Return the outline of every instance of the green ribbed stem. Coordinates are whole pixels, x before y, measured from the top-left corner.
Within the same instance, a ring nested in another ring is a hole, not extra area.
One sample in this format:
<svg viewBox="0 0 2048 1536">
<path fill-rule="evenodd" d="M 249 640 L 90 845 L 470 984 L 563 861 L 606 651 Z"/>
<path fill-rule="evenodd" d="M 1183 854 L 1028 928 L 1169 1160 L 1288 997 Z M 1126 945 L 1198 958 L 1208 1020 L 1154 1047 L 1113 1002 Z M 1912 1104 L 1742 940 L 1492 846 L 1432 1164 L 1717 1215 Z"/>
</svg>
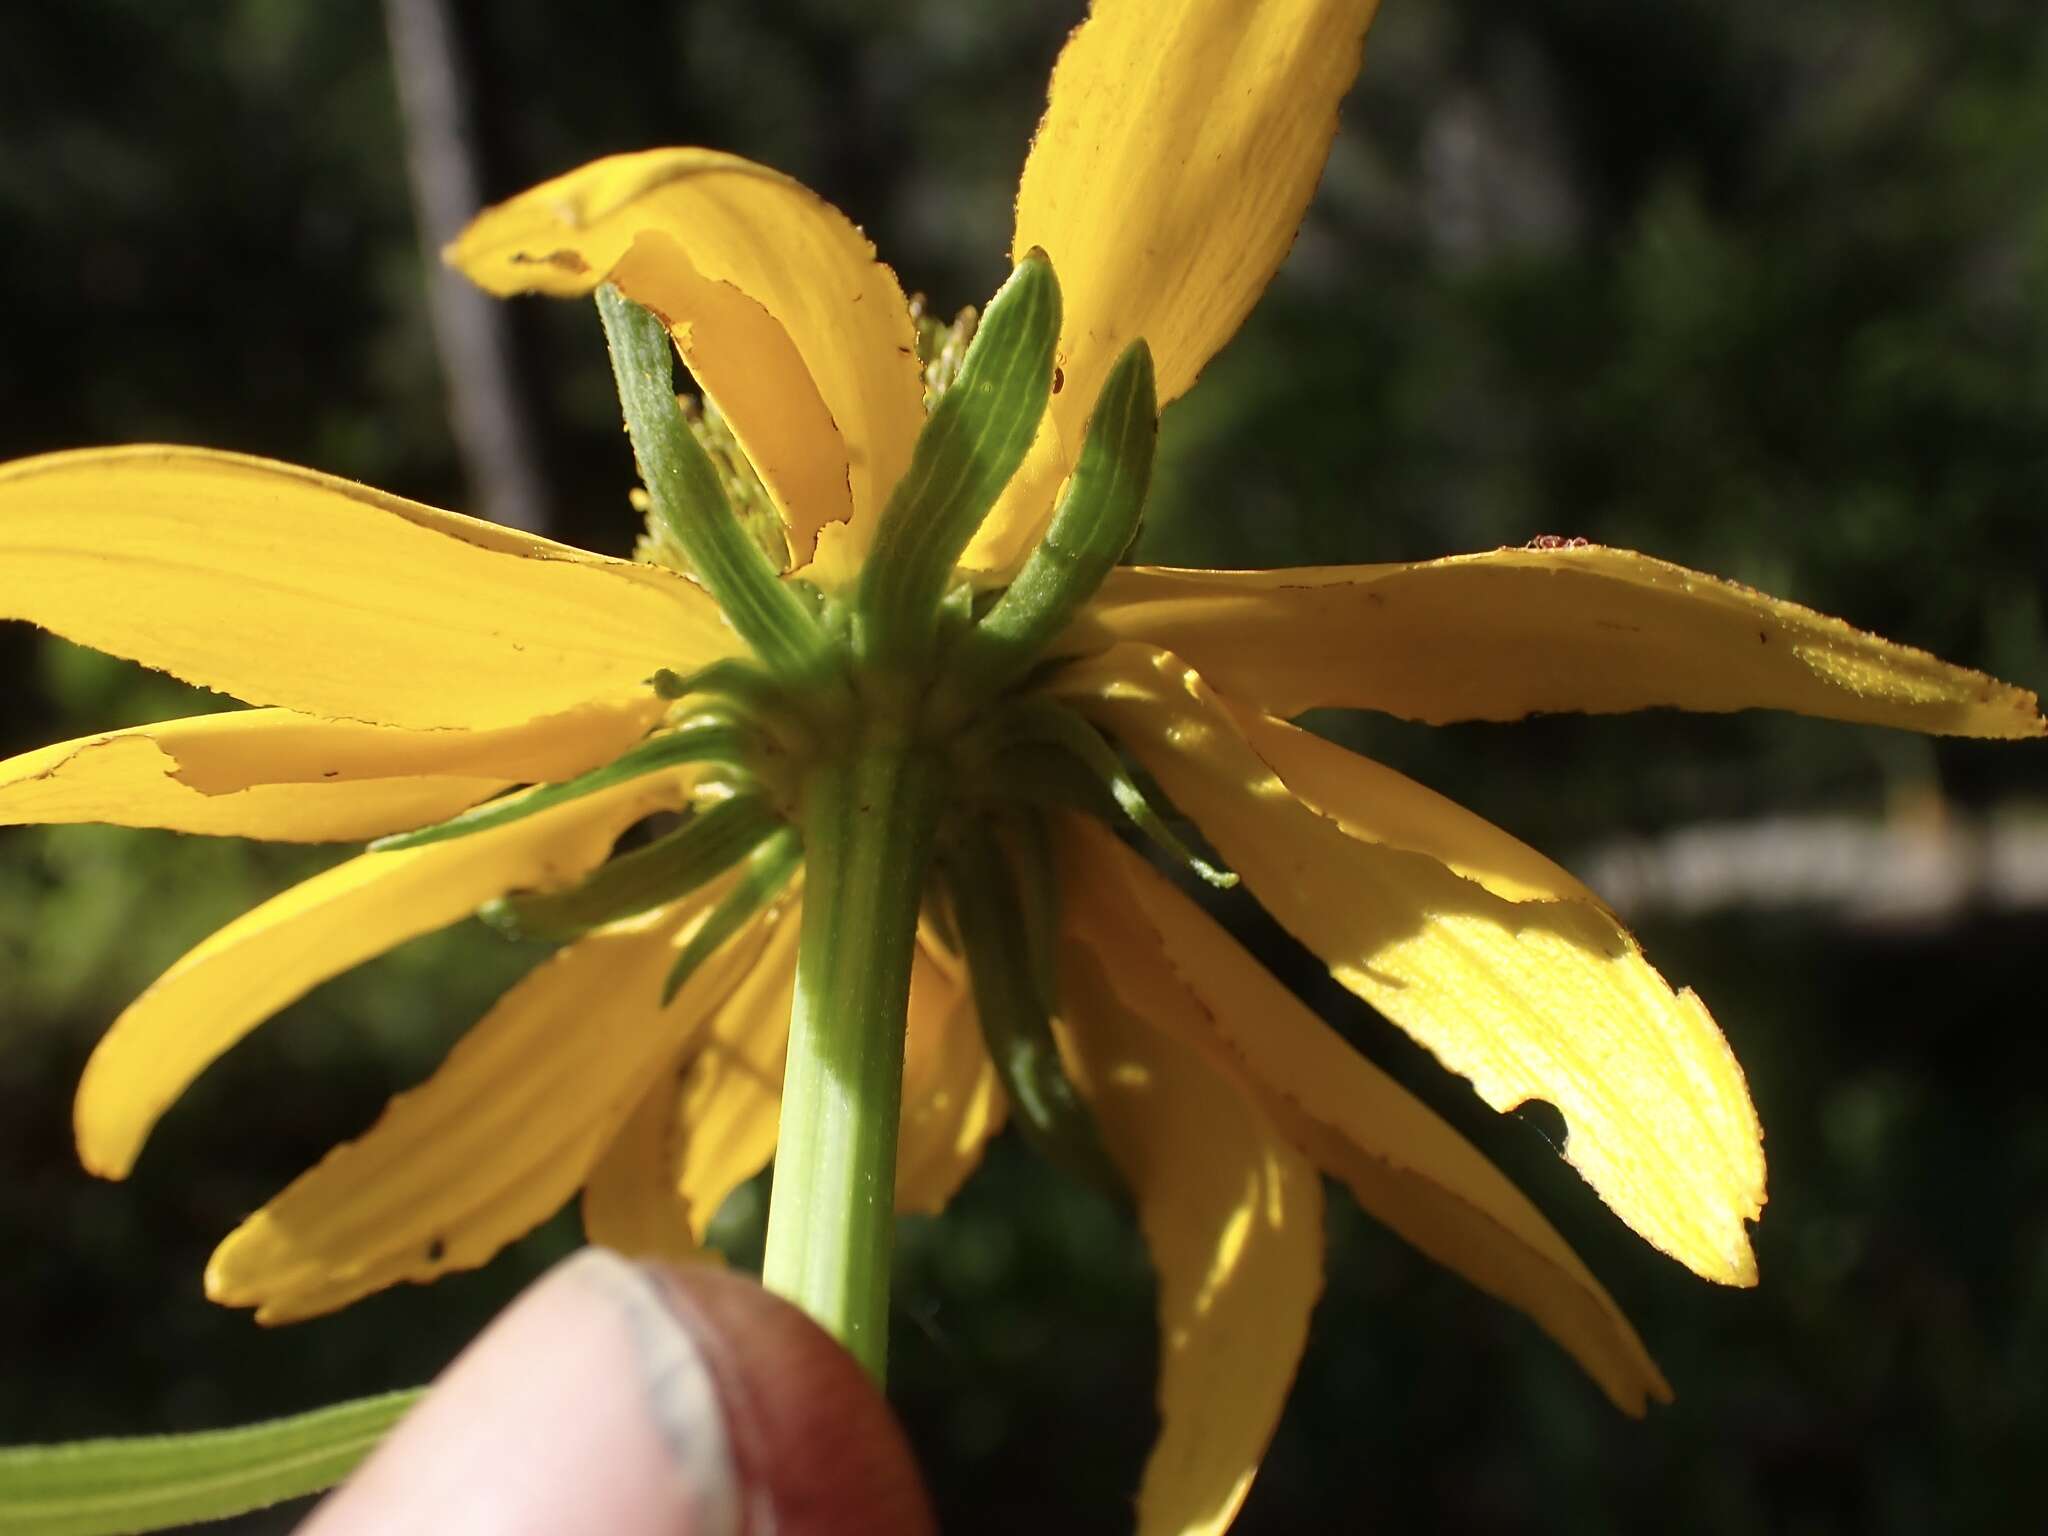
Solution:
<svg viewBox="0 0 2048 1536">
<path fill-rule="evenodd" d="M 863 742 L 816 765 L 804 784 L 801 817 L 806 869 L 797 975 L 763 1271 L 764 1284 L 797 1304 L 840 1340 L 879 1382 L 885 1376 L 896 1153 L 905 1027 L 916 926 L 940 808 L 944 776 L 940 761 L 878 719 Z"/>
</svg>

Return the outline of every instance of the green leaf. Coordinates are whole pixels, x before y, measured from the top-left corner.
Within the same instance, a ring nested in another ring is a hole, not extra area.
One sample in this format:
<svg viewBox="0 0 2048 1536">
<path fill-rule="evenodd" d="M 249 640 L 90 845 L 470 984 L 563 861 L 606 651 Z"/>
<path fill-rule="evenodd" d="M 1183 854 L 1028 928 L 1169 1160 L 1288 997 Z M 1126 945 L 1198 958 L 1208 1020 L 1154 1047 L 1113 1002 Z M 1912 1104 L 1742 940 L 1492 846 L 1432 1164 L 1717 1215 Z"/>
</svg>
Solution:
<svg viewBox="0 0 2048 1536">
<path fill-rule="evenodd" d="M 1091 414 L 1081 454 L 1047 532 L 1009 588 L 962 642 L 952 666 L 960 688 L 976 702 L 991 698 L 1024 676 L 1106 577 L 1136 534 L 1149 488 L 1157 434 L 1158 411 L 1152 358 L 1143 339 L 1132 342 L 1114 364 Z"/>
<path fill-rule="evenodd" d="M 185 1434 L 95 1440 L 0 1449 L 0 1530 L 11 1536 L 120 1536 L 229 1517 L 329 1488 L 347 1476 L 421 1396 L 422 1388 L 366 1398 L 255 1425 Z"/>
<path fill-rule="evenodd" d="M 494 829 L 637 777 L 688 763 L 713 762 L 733 763 L 746 758 L 758 739 L 752 728 L 728 718 L 705 716 L 685 723 L 676 730 L 649 738 L 608 764 L 569 780 L 499 797 L 433 826 L 376 839 L 367 846 L 373 852 L 404 850 Z"/>
<path fill-rule="evenodd" d="M 1061 316 L 1059 287 L 1045 253 L 1032 251 L 990 302 L 957 379 L 937 403 L 915 446 L 911 464 L 883 511 L 859 588 L 857 630 L 860 654 L 885 666 L 916 669 L 926 660 L 938 626 L 938 609 L 957 561 L 1024 458 L 1048 400 Z"/>
<path fill-rule="evenodd" d="M 485 904 L 478 915 L 512 937 L 551 940 L 574 938 L 591 928 L 661 906 L 695 889 L 732 866 L 785 824 L 761 795 L 735 795 L 692 815 L 681 827 L 639 849 L 610 860 L 585 879 L 564 890 L 504 897 Z"/>
</svg>

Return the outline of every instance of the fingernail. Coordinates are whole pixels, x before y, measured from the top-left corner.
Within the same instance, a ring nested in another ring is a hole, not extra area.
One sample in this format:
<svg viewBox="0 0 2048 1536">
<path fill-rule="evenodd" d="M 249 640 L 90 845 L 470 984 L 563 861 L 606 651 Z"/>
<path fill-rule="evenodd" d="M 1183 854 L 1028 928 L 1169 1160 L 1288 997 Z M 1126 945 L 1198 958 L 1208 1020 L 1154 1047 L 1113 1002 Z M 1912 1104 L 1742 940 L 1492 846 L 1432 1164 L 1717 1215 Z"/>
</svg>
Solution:
<svg viewBox="0 0 2048 1536">
<path fill-rule="evenodd" d="M 691 1343 L 697 1374 L 650 1376 L 650 1402 L 665 1420 L 698 1421 L 705 1384 L 715 1395 L 737 1498 L 737 1536 L 926 1536 L 938 1528 L 906 1439 L 878 1388 L 856 1360 L 810 1318 L 748 1277 L 715 1267 L 651 1264 L 639 1269 Z"/>
<path fill-rule="evenodd" d="M 632 1374 L 646 1412 L 647 1423 L 658 1436 L 675 1475 L 674 1495 L 684 1504 L 684 1528 L 693 1536 L 743 1536 L 752 1528 L 742 1509 L 741 1481 L 727 1428 L 728 1396 L 715 1373 L 716 1339 L 691 1326 L 686 1310 L 677 1305 L 677 1291 L 660 1273 L 601 1248 L 587 1248 L 560 1266 L 563 1280 L 603 1298 L 615 1311 L 630 1345 Z"/>
</svg>

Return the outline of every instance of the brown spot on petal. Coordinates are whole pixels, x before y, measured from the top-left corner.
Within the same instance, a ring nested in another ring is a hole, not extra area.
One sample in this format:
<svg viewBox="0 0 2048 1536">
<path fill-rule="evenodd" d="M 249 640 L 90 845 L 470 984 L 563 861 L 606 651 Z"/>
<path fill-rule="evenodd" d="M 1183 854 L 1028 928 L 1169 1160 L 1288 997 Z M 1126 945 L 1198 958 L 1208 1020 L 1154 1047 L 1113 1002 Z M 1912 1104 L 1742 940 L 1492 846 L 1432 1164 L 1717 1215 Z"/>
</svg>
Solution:
<svg viewBox="0 0 2048 1536">
<path fill-rule="evenodd" d="M 513 265 L 550 265 L 577 277 L 589 272 L 588 264 L 573 250 L 558 250 L 544 254 L 531 254 L 524 252 L 513 252 L 508 259 Z"/>
</svg>

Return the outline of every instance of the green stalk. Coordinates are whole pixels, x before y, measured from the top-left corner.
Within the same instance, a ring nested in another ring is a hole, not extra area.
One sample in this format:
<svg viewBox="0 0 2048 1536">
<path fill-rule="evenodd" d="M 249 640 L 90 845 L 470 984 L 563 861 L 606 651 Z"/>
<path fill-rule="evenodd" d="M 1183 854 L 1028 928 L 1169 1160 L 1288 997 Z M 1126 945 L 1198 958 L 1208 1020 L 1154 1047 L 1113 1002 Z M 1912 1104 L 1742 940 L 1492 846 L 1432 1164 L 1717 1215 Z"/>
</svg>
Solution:
<svg viewBox="0 0 2048 1536">
<path fill-rule="evenodd" d="M 852 752 L 819 762 L 805 782 L 801 815 L 806 871 L 797 974 L 763 1272 L 764 1284 L 799 1305 L 844 1344 L 878 1381 L 885 1377 L 894 1183 L 905 1026 L 917 920 L 945 782 L 939 761 L 878 723 Z"/>
</svg>

